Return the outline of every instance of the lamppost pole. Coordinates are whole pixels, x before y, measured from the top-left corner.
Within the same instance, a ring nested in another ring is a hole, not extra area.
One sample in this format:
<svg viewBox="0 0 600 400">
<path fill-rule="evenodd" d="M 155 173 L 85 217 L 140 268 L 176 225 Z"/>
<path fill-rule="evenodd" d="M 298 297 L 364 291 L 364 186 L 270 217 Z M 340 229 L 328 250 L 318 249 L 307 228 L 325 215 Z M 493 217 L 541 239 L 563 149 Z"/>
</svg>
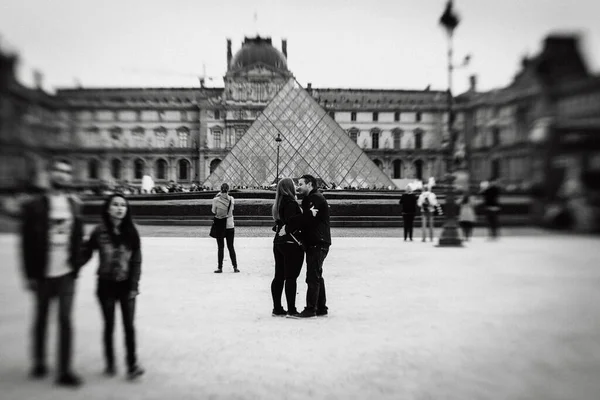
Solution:
<svg viewBox="0 0 600 400">
<path fill-rule="evenodd" d="M 454 195 L 454 163 L 453 158 L 455 143 L 455 136 L 453 130 L 453 116 L 452 112 L 453 104 L 452 92 L 453 54 L 452 38 L 454 30 L 458 25 L 459 21 L 458 16 L 455 15 L 452 8 L 453 4 L 452 0 L 448 0 L 445 11 L 440 19 L 440 23 L 445 27 L 448 38 L 448 81 L 447 104 L 447 127 L 449 143 L 446 156 L 447 164 L 447 172 L 446 176 L 447 188 L 446 198 L 445 202 L 446 206 L 446 218 L 438 244 L 441 247 L 462 247 L 462 241 L 458 232 L 458 225 L 456 219 L 456 207 Z"/>
<path fill-rule="evenodd" d="M 279 178 L 279 152 L 280 144 L 282 140 L 280 136 L 280 133 L 278 132 L 277 136 L 275 139 L 277 146 L 276 168 L 276 178 L 275 183 L 278 184 Z"/>
</svg>

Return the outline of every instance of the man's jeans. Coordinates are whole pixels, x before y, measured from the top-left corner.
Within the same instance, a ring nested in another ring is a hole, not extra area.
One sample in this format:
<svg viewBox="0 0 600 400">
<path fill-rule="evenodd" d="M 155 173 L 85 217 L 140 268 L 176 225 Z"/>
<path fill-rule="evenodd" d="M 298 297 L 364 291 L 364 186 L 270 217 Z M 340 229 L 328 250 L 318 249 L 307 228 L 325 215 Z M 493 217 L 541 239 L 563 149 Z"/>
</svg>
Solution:
<svg viewBox="0 0 600 400">
<path fill-rule="evenodd" d="M 72 333 L 71 318 L 74 293 L 74 281 L 75 279 L 73 274 L 69 274 L 58 277 L 47 278 L 39 280 L 36 292 L 36 308 L 35 319 L 33 329 L 33 355 L 35 366 L 46 366 L 46 350 L 47 324 L 50 301 L 57 297 L 59 301 L 59 357 L 58 363 L 59 367 L 59 374 L 65 374 L 71 372 L 72 338 Z"/>
<path fill-rule="evenodd" d="M 329 245 L 317 245 L 313 246 L 307 246 L 306 251 L 306 262 L 307 266 L 306 279 L 307 287 L 306 308 L 312 311 L 323 310 L 327 310 L 326 303 L 326 292 L 324 280 L 322 276 L 322 269 L 323 263 L 328 253 L 329 249 Z"/>
</svg>

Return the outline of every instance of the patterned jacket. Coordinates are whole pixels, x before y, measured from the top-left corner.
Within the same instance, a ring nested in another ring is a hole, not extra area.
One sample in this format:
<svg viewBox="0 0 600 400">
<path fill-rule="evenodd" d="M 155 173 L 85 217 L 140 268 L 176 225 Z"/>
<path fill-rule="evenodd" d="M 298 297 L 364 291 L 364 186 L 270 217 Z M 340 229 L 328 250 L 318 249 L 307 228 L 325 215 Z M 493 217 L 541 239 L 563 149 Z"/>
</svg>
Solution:
<svg viewBox="0 0 600 400">
<path fill-rule="evenodd" d="M 99 264 L 97 274 L 99 279 L 117 281 L 129 281 L 131 290 L 139 291 L 139 283 L 141 272 L 141 264 L 142 260 L 140 247 L 132 248 L 124 243 L 114 244 L 107 227 L 104 223 L 100 223 L 93 231 L 88 241 L 84 244 L 82 252 L 82 264 L 87 263 L 95 250 L 99 250 Z"/>
</svg>

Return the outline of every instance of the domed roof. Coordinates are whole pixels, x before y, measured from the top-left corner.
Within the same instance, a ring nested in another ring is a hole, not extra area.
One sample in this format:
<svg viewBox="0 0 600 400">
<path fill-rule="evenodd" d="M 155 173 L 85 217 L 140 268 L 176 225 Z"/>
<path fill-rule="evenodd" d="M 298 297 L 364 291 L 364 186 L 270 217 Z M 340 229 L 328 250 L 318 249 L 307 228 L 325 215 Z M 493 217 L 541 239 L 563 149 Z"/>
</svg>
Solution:
<svg viewBox="0 0 600 400">
<path fill-rule="evenodd" d="M 258 36 L 255 38 L 246 38 L 241 48 L 232 59 L 230 65 L 231 70 L 245 67 L 257 63 L 262 63 L 277 69 L 287 70 L 287 64 L 285 55 L 274 47 L 272 45 L 271 38 L 262 38 Z"/>
</svg>

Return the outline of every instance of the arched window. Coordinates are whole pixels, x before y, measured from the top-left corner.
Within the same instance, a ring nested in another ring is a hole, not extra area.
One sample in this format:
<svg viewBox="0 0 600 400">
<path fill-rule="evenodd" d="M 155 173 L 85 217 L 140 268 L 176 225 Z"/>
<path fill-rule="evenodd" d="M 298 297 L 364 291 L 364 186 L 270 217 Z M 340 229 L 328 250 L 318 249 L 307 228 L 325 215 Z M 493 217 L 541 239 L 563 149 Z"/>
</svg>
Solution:
<svg viewBox="0 0 600 400">
<path fill-rule="evenodd" d="M 401 160 L 394 160 L 393 165 L 393 179 L 401 179 L 402 177 L 402 173 L 403 165 Z"/>
<path fill-rule="evenodd" d="M 99 177 L 99 164 L 98 160 L 94 159 L 92 159 L 88 161 L 88 178 L 91 179 L 98 179 Z"/>
<path fill-rule="evenodd" d="M 415 170 L 415 175 L 416 179 L 421 180 L 423 180 L 423 161 L 421 160 L 417 160 L 414 162 Z"/>
<path fill-rule="evenodd" d="M 113 159 L 111 162 L 111 176 L 115 179 L 121 179 L 121 175 L 122 171 L 121 170 L 122 164 L 120 160 L 118 159 Z"/>
<path fill-rule="evenodd" d="M 396 128 L 396 129 L 393 130 L 393 148 L 396 149 L 401 149 L 401 143 L 402 133 L 403 133 L 401 129 Z"/>
<path fill-rule="evenodd" d="M 214 171 L 218 166 L 221 162 L 221 160 L 219 159 L 214 159 L 210 164 L 210 173 L 213 173 Z"/>
<path fill-rule="evenodd" d="M 156 147 L 161 148 L 165 148 L 166 146 L 166 141 L 167 133 L 165 128 L 161 127 L 160 127 L 156 129 L 155 128 L 156 143 Z"/>
<path fill-rule="evenodd" d="M 377 166 L 377 167 L 381 169 L 383 168 L 383 164 L 381 160 L 377 159 L 373 160 L 373 161 Z"/>
<path fill-rule="evenodd" d="M 145 162 L 141 159 L 136 159 L 134 162 L 134 179 L 139 180 L 143 178 L 145 170 Z"/>
<path fill-rule="evenodd" d="M 423 132 L 421 129 L 417 129 L 414 131 L 415 145 L 415 149 L 422 149 L 423 139 Z"/>
<path fill-rule="evenodd" d="M 163 159 L 158 159 L 155 165 L 155 174 L 158 180 L 166 180 L 167 178 L 167 162 Z"/>
<path fill-rule="evenodd" d="M 190 164 L 187 160 L 183 159 L 180 159 L 178 163 L 178 180 L 183 181 L 189 180 L 189 179 L 190 173 L 189 175 Z"/>
<path fill-rule="evenodd" d="M 121 140 L 122 136 L 122 129 L 119 127 L 114 127 L 109 130 L 111 138 L 112 139 L 117 141 Z"/>
</svg>

